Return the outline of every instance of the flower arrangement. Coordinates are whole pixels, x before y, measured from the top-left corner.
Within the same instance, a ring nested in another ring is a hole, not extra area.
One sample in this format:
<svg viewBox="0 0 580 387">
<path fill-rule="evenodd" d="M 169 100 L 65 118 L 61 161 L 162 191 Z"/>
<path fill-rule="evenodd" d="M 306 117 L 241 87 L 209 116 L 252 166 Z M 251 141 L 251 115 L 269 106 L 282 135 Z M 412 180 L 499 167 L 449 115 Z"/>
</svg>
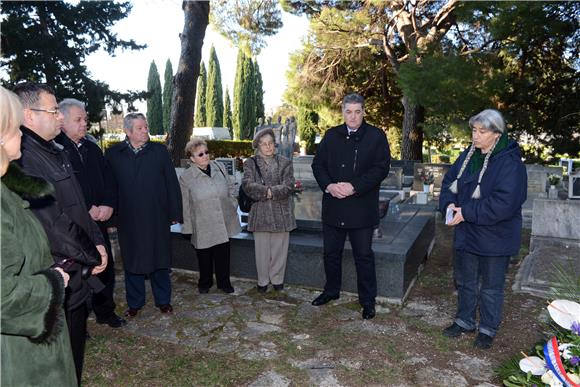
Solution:
<svg viewBox="0 0 580 387">
<path fill-rule="evenodd" d="M 556 387 L 567 386 L 576 387 L 580 386 L 580 304 L 567 300 L 555 300 L 550 303 L 547 308 L 551 318 L 561 329 L 556 329 L 555 334 L 544 344 L 539 342 L 533 350 L 535 354 L 529 356 L 523 352 L 524 357 L 517 363 L 520 373 L 509 365 L 504 367 L 500 372 L 504 377 L 503 384 L 510 387 L 519 386 L 545 386 Z"/>
<path fill-rule="evenodd" d="M 424 171 L 420 176 L 420 178 L 423 184 L 426 185 L 430 185 L 434 183 L 434 176 L 432 172 L 428 172 Z"/>
<path fill-rule="evenodd" d="M 549 184 L 554 186 L 559 184 L 559 183 L 561 179 L 559 175 L 551 174 L 549 174 L 548 177 Z"/>
<path fill-rule="evenodd" d="M 294 186 L 292 191 L 292 195 L 295 196 L 296 200 L 299 201 L 300 199 L 300 195 L 303 191 L 303 186 L 300 180 L 295 180 Z"/>
</svg>

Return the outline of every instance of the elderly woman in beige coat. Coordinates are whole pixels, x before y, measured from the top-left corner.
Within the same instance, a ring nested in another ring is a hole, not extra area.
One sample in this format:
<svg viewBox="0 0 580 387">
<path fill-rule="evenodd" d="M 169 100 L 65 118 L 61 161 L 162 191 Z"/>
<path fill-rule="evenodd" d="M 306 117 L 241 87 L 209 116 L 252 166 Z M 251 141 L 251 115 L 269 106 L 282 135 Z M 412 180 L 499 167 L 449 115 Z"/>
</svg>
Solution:
<svg viewBox="0 0 580 387">
<path fill-rule="evenodd" d="M 247 195 L 257 202 L 252 205 L 248 218 L 248 230 L 253 232 L 258 280 L 257 288 L 259 292 L 265 293 L 270 282 L 277 291 L 283 290 L 283 285 L 287 259 L 289 240 L 289 232 L 296 227 L 291 198 L 295 182 L 293 174 L 293 168 L 291 160 L 276 153 L 274 132 L 270 129 L 264 129 L 257 132 L 253 141 L 253 146 L 256 150 L 256 155 L 244 161 L 244 175 L 242 181 L 243 188 Z"/>
<path fill-rule="evenodd" d="M 179 179 L 183 202 L 183 221 L 182 234 L 191 234 L 191 242 L 195 248 L 198 259 L 200 275 L 198 286 L 199 293 L 208 293 L 213 284 L 213 274 L 215 269 L 217 287 L 226 293 L 234 293 L 230 280 L 230 245 L 229 238 L 241 231 L 237 210 L 237 202 L 234 191 L 234 183 L 220 163 L 210 160 L 207 144 L 203 139 L 195 138 L 186 144 L 185 152 L 194 164 L 182 173 Z"/>
</svg>

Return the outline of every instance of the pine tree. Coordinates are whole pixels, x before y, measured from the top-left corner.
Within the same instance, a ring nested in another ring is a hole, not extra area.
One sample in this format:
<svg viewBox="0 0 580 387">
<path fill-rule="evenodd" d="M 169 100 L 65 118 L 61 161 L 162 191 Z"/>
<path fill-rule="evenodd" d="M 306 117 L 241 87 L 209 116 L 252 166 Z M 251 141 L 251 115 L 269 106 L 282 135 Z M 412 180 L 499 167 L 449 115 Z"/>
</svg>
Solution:
<svg viewBox="0 0 580 387">
<path fill-rule="evenodd" d="M 208 127 L 223 127 L 223 92 L 221 78 L 221 73 L 219 61 L 214 47 L 212 45 L 210 52 L 209 65 L 208 69 L 207 90 L 206 94 L 207 102 L 206 122 Z"/>
<path fill-rule="evenodd" d="M 149 95 L 147 99 L 147 119 L 151 134 L 159 134 L 163 133 L 163 112 L 160 77 L 157 67 L 154 61 L 152 61 L 149 71 L 147 86 L 147 91 Z"/>
<path fill-rule="evenodd" d="M 261 74 L 257 60 L 256 60 L 254 64 L 254 73 L 255 105 L 255 116 L 256 120 L 261 118 L 265 119 L 265 111 L 263 99 L 264 92 L 263 89 L 263 82 Z"/>
<path fill-rule="evenodd" d="M 164 75 L 163 96 L 163 134 L 169 130 L 170 124 L 172 102 L 173 92 L 173 71 L 171 62 L 169 58 L 168 58 L 166 63 Z"/>
<path fill-rule="evenodd" d="M 195 107 L 195 115 L 194 117 L 195 127 L 205 127 L 207 122 L 206 117 L 206 88 L 207 82 L 206 71 L 204 63 L 202 62 L 197 84 L 197 97 Z"/>
<path fill-rule="evenodd" d="M 230 97 L 229 93 L 229 89 L 226 87 L 224 106 L 223 115 L 223 125 L 229 129 L 230 136 L 233 140 L 234 136 L 233 130 L 232 115 Z"/>
</svg>

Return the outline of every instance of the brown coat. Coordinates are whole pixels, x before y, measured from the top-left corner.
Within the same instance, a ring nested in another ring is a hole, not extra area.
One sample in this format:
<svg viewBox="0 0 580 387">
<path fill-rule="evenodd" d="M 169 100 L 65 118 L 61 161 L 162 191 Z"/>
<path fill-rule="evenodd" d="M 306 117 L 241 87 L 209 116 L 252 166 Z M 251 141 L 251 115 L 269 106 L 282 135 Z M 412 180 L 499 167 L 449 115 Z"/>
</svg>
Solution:
<svg viewBox="0 0 580 387">
<path fill-rule="evenodd" d="M 293 210 L 291 195 L 293 191 L 294 183 L 293 166 L 291 160 L 277 154 L 270 164 L 267 164 L 263 157 L 256 155 L 256 159 L 264 180 L 264 185 L 260 180 L 254 162 L 248 158 L 244 163 L 244 175 L 242 181 L 243 188 L 247 195 L 256 201 L 252 206 L 248 218 L 248 230 L 262 232 L 288 232 L 296 228 L 296 223 Z M 267 199 L 267 187 L 271 189 L 273 199 Z"/>
<path fill-rule="evenodd" d="M 210 161 L 211 177 L 200 171 L 198 167 L 194 165 L 183 172 L 179 179 L 183 201 L 183 221 L 182 234 L 192 234 L 191 242 L 196 249 L 203 249 L 228 242 L 230 237 L 239 233 L 241 229 L 237 212 L 237 202 L 234 195 L 234 183 L 218 162 Z"/>
</svg>

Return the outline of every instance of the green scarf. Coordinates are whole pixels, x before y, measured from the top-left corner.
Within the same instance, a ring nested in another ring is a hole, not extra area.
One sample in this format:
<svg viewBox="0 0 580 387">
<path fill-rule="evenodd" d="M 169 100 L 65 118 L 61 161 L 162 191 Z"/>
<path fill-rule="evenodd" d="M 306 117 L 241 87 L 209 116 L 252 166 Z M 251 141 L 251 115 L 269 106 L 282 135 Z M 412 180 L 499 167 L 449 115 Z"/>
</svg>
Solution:
<svg viewBox="0 0 580 387">
<path fill-rule="evenodd" d="M 476 149 L 470 161 L 470 172 L 473 173 L 479 171 L 483 166 L 484 161 L 485 157 L 485 154 L 482 154 L 480 149 Z M 493 156 L 498 153 L 507 147 L 508 143 L 507 131 L 504 131 L 500 137 L 500 138 L 492 153 Z"/>
</svg>

